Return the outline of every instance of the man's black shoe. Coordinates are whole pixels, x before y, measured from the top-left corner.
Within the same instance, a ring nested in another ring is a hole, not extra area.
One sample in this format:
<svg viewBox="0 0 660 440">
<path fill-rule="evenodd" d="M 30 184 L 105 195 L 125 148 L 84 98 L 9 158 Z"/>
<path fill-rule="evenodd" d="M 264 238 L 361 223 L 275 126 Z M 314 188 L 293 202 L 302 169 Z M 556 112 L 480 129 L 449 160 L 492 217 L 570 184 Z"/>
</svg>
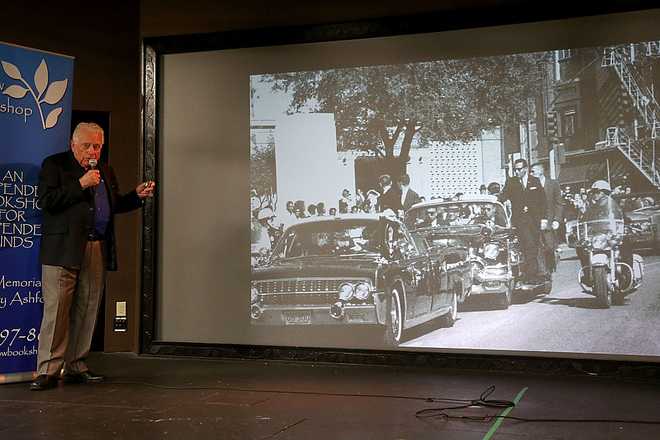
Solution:
<svg viewBox="0 0 660 440">
<path fill-rule="evenodd" d="M 78 373 L 64 373 L 62 377 L 63 381 L 70 384 L 77 383 L 96 383 L 104 381 L 104 376 L 99 375 L 95 374 L 88 370 L 84 372 Z"/>
<path fill-rule="evenodd" d="M 30 385 L 29 389 L 33 391 L 39 391 L 57 387 L 58 380 L 56 376 L 51 376 L 43 374 L 36 377 L 35 379 Z"/>
</svg>

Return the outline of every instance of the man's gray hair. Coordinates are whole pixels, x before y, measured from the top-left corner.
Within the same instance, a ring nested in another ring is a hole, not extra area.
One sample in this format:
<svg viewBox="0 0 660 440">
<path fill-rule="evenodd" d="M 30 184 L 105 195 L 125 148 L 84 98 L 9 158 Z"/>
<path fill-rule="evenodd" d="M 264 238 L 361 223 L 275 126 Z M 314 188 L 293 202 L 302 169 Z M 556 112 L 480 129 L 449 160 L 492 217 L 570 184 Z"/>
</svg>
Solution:
<svg viewBox="0 0 660 440">
<path fill-rule="evenodd" d="M 79 141 L 80 132 L 85 131 L 99 132 L 104 136 L 103 128 L 99 124 L 92 122 L 80 122 L 76 126 L 72 135 L 72 139 L 74 143 Z"/>
</svg>

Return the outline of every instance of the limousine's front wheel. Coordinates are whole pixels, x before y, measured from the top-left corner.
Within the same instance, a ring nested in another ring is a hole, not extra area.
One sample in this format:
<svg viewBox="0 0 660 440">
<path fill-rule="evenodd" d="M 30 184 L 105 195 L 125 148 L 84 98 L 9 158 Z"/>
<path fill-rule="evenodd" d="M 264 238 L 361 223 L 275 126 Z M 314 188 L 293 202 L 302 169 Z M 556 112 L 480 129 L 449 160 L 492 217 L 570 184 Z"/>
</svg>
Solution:
<svg viewBox="0 0 660 440">
<path fill-rule="evenodd" d="M 451 294 L 450 307 L 446 314 L 441 317 L 442 321 L 442 326 L 448 328 L 453 326 L 457 319 L 458 303 L 458 292 L 462 290 L 462 284 L 460 284 L 460 288 L 454 288 Z"/>
<path fill-rule="evenodd" d="M 386 345 L 391 346 L 396 346 L 401 342 L 403 333 L 404 306 L 403 303 L 403 292 L 399 284 L 395 284 L 388 290 L 387 301 L 387 310 L 384 340 Z"/>
<path fill-rule="evenodd" d="M 513 291 L 513 281 L 510 281 L 507 285 L 505 292 L 501 293 L 498 299 L 498 308 L 504 310 L 508 309 L 512 303 Z"/>
</svg>

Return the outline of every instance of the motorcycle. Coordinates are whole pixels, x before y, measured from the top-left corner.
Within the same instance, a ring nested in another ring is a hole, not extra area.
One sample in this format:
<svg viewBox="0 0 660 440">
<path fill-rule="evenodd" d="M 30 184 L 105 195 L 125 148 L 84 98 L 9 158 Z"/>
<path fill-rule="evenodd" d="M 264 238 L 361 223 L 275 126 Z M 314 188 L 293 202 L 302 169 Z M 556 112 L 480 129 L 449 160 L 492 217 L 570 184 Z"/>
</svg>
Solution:
<svg viewBox="0 0 660 440">
<path fill-rule="evenodd" d="M 625 242 L 626 228 L 623 218 L 617 218 L 615 214 L 609 212 L 599 218 L 593 218 L 588 220 L 578 221 L 576 250 L 582 266 L 578 273 L 578 281 L 585 292 L 595 296 L 598 305 L 603 308 L 609 308 L 612 304 L 619 305 L 623 304 L 626 297 L 640 287 L 642 283 L 644 266 L 642 257 L 627 250 Z"/>
</svg>

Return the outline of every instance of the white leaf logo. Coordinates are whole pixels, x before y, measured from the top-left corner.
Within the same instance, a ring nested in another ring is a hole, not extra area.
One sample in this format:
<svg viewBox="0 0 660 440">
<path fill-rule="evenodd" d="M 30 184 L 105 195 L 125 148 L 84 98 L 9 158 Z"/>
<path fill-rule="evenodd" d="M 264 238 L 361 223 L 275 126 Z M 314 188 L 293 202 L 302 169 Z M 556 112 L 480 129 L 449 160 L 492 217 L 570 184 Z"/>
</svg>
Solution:
<svg viewBox="0 0 660 440">
<path fill-rule="evenodd" d="M 2 93 L 11 97 L 15 99 L 20 99 L 24 97 L 27 93 L 29 91 L 25 88 L 18 85 L 11 85 L 2 92 Z"/>
<path fill-rule="evenodd" d="M 58 107 L 51 111 L 48 115 L 45 122 L 44 128 L 46 129 L 54 127 L 57 123 L 59 117 L 62 112 L 62 107 Z"/>
<path fill-rule="evenodd" d="M 2 68 L 9 77 L 20 82 L 22 85 L 14 84 L 6 88 L 2 93 L 15 99 L 23 99 L 29 91 L 35 101 L 41 121 L 42 126 L 44 130 L 54 127 L 58 122 L 60 116 L 63 110 L 63 107 L 58 107 L 49 112 L 44 120 L 44 116 L 46 109 L 44 103 L 51 105 L 57 104 L 64 96 L 67 90 L 68 83 L 68 79 L 61 80 L 52 82 L 49 86 L 49 76 L 48 65 L 43 58 L 34 73 L 34 88 L 24 79 L 18 67 L 11 63 L 0 60 Z"/>
<path fill-rule="evenodd" d="M 21 74 L 18 68 L 14 65 L 10 63 L 3 61 L 1 62 L 3 69 L 8 76 L 13 79 L 17 80 L 21 80 L 22 78 Z"/>
<path fill-rule="evenodd" d="M 38 93 L 37 99 L 41 97 L 48 84 L 48 69 L 45 60 L 42 59 L 40 64 L 35 73 L 34 79 L 35 83 Z"/>
<path fill-rule="evenodd" d="M 69 80 L 65 79 L 60 81 L 55 81 L 51 83 L 46 92 L 44 99 L 45 102 L 52 105 L 60 101 L 63 97 L 66 91 L 68 81 Z"/>
</svg>

